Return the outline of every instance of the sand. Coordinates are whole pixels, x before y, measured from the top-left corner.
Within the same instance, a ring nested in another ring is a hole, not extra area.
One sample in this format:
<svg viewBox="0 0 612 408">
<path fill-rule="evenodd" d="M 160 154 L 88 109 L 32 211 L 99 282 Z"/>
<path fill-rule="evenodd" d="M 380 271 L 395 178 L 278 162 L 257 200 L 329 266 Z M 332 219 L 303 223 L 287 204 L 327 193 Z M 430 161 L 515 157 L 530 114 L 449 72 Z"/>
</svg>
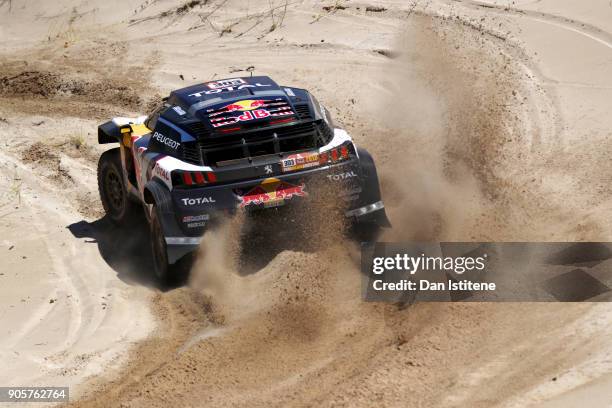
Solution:
<svg viewBox="0 0 612 408">
<path fill-rule="evenodd" d="M 96 125 L 113 116 L 139 116 L 171 89 L 216 78 L 255 73 L 312 90 L 357 142 L 372 152 L 379 169 L 385 202 L 394 228 L 384 234 L 387 240 L 567 241 L 612 239 L 609 153 L 612 149 L 612 7 L 608 1 L 328 1 L 116 1 L 61 0 L 54 2 L 0 1 L 0 252 L 0 306 L 2 371 L 0 385 L 70 385 L 74 406 L 160 407 L 165 406 L 574 406 L 588 395 L 590 406 L 610 406 L 611 308 L 606 304 L 418 304 L 405 309 L 359 301 L 358 247 L 341 236 L 320 230 L 326 221 L 316 214 L 295 224 L 298 236 L 327 238 L 301 240 L 259 233 L 250 220 L 238 219 L 206 238 L 191 281 L 184 287 L 160 291 L 151 276 L 147 233 L 142 221 L 127 233 L 103 220 L 95 182 L 96 159 L 105 147 L 96 145 Z M 242 263 L 226 262 L 238 253 Z"/>
</svg>

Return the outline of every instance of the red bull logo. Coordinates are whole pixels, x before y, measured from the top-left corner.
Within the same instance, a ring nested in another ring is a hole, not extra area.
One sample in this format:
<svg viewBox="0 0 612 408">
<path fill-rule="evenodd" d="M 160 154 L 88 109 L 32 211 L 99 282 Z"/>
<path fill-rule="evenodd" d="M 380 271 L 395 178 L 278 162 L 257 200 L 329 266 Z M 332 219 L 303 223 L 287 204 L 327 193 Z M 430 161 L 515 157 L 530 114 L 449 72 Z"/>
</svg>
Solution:
<svg viewBox="0 0 612 408">
<path fill-rule="evenodd" d="M 249 99 L 236 101 L 217 109 L 210 109 L 207 111 L 212 127 L 219 127 L 236 124 L 240 122 L 267 118 L 272 117 L 283 117 L 295 115 L 289 103 L 281 97 L 273 100 Z"/>
<path fill-rule="evenodd" d="M 224 107 L 223 109 L 229 112 L 240 111 L 248 111 L 256 109 L 261 107 L 265 105 L 265 101 L 261 100 L 241 100 L 243 101 L 238 101 Z"/>
<path fill-rule="evenodd" d="M 295 196 L 307 196 L 304 184 L 298 185 L 294 185 L 275 178 L 268 178 L 259 185 L 253 188 L 243 196 L 241 198 L 240 208 L 250 205 L 259 205 L 263 204 L 266 207 L 271 207 L 283 205 L 285 201 Z"/>
<path fill-rule="evenodd" d="M 222 108 L 219 112 L 210 115 L 211 119 L 211 123 L 213 127 L 218 127 L 233 124 L 240 122 L 266 118 L 273 115 L 267 110 L 262 108 L 268 103 L 264 100 L 242 100 L 240 101 L 234 102 Z M 235 116 L 226 116 L 226 114 L 233 112 L 243 112 L 242 114 Z"/>
</svg>

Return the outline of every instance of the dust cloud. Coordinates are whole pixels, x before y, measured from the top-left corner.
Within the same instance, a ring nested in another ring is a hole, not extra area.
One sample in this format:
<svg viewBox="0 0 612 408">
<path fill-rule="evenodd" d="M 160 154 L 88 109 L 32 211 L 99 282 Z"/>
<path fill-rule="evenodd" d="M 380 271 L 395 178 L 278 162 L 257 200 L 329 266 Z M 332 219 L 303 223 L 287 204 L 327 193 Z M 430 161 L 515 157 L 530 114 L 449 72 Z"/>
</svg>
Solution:
<svg viewBox="0 0 612 408">
<path fill-rule="evenodd" d="M 478 38 L 479 34 L 447 21 L 418 17 L 420 24 L 410 25 L 397 42 L 398 58 L 389 62 L 386 76 L 391 94 L 382 99 L 379 117 L 383 127 L 384 144 L 366 143 L 378 159 L 384 200 L 394 228 L 382 238 L 391 241 L 413 240 L 430 241 L 468 241 L 501 238 L 508 233 L 506 204 L 513 192 L 507 191 L 501 167 L 504 163 L 508 140 L 521 136 L 522 129 L 517 123 L 512 108 L 518 103 L 513 94 L 519 85 L 517 70 L 509 64 L 504 55 L 497 55 L 486 49 L 492 46 Z"/>
</svg>

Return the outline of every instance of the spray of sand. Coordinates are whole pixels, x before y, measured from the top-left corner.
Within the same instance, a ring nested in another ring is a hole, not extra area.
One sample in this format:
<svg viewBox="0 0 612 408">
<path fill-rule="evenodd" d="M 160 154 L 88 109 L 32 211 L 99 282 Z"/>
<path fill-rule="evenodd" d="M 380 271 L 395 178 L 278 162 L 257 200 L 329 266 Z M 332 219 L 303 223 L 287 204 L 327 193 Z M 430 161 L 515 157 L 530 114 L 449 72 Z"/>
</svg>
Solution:
<svg viewBox="0 0 612 408">
<path fill-rule="evenodd" d="M 503 55 L 495 52 L 495 43 L 482 39 L 479 33 L 453 23 L 416 15 L 414 20 L 397 42 L 397 58 L 389 61 L 385 74 L 392 95 L 382 98 L 379 116 L 379 140 L 365 140 L 366 147 L 374 153 L 381 177 L 384 198 L 394 229 L 383 237 L 390 241 L 413 240 L 449 240 L 462 241 L 503 239 L 514 232 L 508 228 L 507 190 L 503 176 L 509 139 L 520 137 L 521 127 L 516 122 L 517 112 L 521 109 L 515 96 L 518 85 L 517 72 Z"/>
<path fill-rule="evenodd" d="M 332 297 L 335 290 L 346 292 L 346 281 L 358 282 L 358 274 L 356 244 L 345 239 L 345 220 L 340 215 L 343 202 L 324 192 L 319 191 L 318 186 L 311 186 L 310 193 L 313 197 L 325 195 L 328 199 L 312 201 L 262 212 L 249 213 L 242 211 L 233 217 L 225 219 L 217 226 L 206 233 L 201 244 L 198 258 L 192 270 L 190 286 L 211 299 L 217 312 L 221 313 L 228 325 L 262 313 L 267 314 L 266 319 L 280 319 L 286 323 L 305 322 L 320 314 L 317 310 L 324 305 L 319 292 L 325 287 L 325 292 Z M 355 296 L 359 296 L 359 288 L 351 283 L 351 291 Z M 296 313 L 299 308 L 303 313 Z M 305 320 L 298 318 L 305 315 Z"/>
</svg>

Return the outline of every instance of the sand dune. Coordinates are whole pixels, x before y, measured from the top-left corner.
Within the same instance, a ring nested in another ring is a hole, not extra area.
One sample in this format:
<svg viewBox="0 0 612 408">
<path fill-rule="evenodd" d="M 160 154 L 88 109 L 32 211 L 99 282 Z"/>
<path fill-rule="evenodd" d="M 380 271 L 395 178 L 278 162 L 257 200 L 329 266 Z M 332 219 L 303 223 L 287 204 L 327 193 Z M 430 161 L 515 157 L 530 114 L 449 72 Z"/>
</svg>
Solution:
<svg viewBox="0 0 612 408">
<path fill-rule="evenodd" d="M 63 0 L 54 2 L 0 1 L 0 186 L 0 252 L 0 320 L 3 324 L 0 355 L 5 363 L 0 385 L 70 385 L 75 406 L 463 406 L 574 406 L 588 390 L 591 404 L 609 406 L 610 307 L 603 304 L 418 304 L 408 308 L 360 302 L 357 246 L 335 235 L 321 245 L 304 246 L 281 237 L 267 239 L 252 232 L 249 220 L 235 219 L 203 241 L 203 259 L 194 266 L 192 282 L 181 288 L 160 292 L 151 280 L 147 230 L 142 219 L 124 232 L 103 220 L 95 183 L 96 160 L 104 148 L 96 145 L 96 124 L 112 116 L 141 114 L 171 89 L 211 79 L 255 73 L 312 90 L 359 143 L 371 151 L 379 168 L 384 198 L 394 228 L 383 237 L 388 240 L 572 241 L 612 239 L 610 175 L 612 79 L 612 8 L 608 1 L 387 1 L 353 2 L 212 0 L 184 2 L 172 0 L 100 1 Z M 308 234 L 323 236 L 314 223 Z M 226 262 L 238 253 L 243 263 Z"/>
</svg>

